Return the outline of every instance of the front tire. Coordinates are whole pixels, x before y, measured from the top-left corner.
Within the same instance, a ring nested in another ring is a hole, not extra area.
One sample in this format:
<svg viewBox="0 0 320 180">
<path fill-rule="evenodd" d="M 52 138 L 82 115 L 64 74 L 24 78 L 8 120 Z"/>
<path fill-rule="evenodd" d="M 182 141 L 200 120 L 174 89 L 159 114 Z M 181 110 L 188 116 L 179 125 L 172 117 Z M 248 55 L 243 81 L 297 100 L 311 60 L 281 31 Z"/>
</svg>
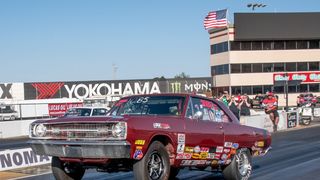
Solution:
<svg viewBox="0 0 320 180">
<path fill-rule="evenodd" d="M 164 145 L 160 142 L 158 141 L 154 141 L 150 146 L 147 151 L 144 157 L 140 160 L 134 163 L 133 167 L 133 171 L 134 177 L 137 180 L 168 180 L 170 175 L 170 163 L 169 156 L 167 150 Z"/>
<path fill-rule="evenodd" d="M 51 161 L 52 168 L 52 172 L 56 180 L 81 180 L 85 172 L 85 169 L 78 164 L 74 164 L 63 162 L 57 157 L 52 157 L 52 163 Z"/>
<path fill-rule="evenodd" d="M 237 151 L 237 153 L 232 160 L 232 161 L 223 171 L 224 178 L 228 180 L 248 180 L 252 172 L 252 161 L 250 151 L 247 149 L 241 149 Z"/>
</svg>

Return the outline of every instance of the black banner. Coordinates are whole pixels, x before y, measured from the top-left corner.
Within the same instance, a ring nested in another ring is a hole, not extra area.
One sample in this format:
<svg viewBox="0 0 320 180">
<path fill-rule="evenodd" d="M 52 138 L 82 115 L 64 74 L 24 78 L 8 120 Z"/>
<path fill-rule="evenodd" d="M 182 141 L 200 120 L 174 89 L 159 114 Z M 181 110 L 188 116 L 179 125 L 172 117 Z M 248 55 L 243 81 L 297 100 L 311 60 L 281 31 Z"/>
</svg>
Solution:
<svg viewBox="0 0 320 180">
<path fill-rule="evenodd" d="M 204 93 L 211 89 L 211 77 L 205 77 L 203 78 L 197 78 L 175 79 L 165 79 L 157 80 L 159 79 L 141 80 L 130 80 L 108 81 L 85 81 L 63 82 L 46 82 L 24 83 L 24 90 L 25 100 L 38 99 L 65 98 L 75 98 L 82 99 L 94 96 L 113 95 L 124 95 L 141 94 L 164 93 L 184 93 L 189 92 Z"/>
</svg>

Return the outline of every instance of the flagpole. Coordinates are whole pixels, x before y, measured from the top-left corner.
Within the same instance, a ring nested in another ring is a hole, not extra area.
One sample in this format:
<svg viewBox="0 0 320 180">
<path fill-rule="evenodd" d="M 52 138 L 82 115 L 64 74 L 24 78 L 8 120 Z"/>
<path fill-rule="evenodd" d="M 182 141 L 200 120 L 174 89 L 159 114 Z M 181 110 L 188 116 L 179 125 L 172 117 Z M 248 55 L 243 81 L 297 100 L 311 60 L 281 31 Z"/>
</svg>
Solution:
<svg viewBox="0 0 320 180">
<path fill-rule="evenodd" d="M 226 11 L 227 11 L 226 19 L 227 17 L 227 34 L 228 42 L 227 40 L 228 44 L 228 53 L 230 57 L 230 40 L 229 25 L 229 9 L 228 7 Z M 229 95 L 233 94 L 232 93 L 231 85 L 229 85 Z M 230 71 L 230 62 L 228 63 L 229 65 L 228 64 L 229 68 L 228 66 L 229 69 L 229 73 Z M 230 61 L 230 58 L 229 59 Z"/>
</svg>

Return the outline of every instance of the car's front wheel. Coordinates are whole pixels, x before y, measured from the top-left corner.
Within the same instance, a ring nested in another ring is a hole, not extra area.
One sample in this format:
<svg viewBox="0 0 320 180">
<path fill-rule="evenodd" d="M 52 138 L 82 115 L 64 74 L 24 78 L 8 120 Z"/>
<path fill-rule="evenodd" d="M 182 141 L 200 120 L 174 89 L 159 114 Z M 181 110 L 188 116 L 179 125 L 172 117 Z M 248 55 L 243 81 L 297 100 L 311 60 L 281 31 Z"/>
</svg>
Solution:
<svg viewBox="0 0 320 180">
<path fill-rule="evenodd" d="M 52 172 L 56 180 L 78 180 L 82 179 L 83 176 L 85 172 L 85 169 L 78 164 L 73 163 L 69 163 L 63 162 L 57 157 L 52 157 L 52 163 L 51 161 L 52 168 Z"/>
<path fill-rule="evenodd" d="M 167 151 L 165 147 L 162 143 L 158 141 L 154 141 L 150 146 L 147 151 L 144 157 L 140 160 L 134 163 L 133 168 L 134 178 L 138 180 L 167 180 L 169 179 L 170 171 L 170 165 L 169 156 Z"/>
<path fill-rule="evenodd" d="M 239 150 L 238 149 L 237 153 L 232 160 L 232 161 L 223 171 L 224 178 L 228 180 L 245 180 L 249 178 L 252 172 L 252 161 L 250 151 L 247 149 L 244 148 Z"/>
</svg>

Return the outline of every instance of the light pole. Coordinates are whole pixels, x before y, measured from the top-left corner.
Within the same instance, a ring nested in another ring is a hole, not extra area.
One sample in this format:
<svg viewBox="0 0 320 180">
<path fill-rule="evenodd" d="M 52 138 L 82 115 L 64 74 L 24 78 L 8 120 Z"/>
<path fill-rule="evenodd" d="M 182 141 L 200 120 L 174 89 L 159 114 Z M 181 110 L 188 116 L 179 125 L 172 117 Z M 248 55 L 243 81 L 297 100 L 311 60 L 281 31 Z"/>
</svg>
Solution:
<svg viewBox="0 0 320 180">
<path fill-rule="evenodd" d="M 249 8 L 252 8 L 252 12 L 253 10 L 254 12 L 255 8 L 263 8 L 267 6 L 266 4 L 258 3 L 251 3 L 247 4 L 248 9 Z"/>
<path fill-rule="evenodd" d="M 116 80 L 116 75 L 118 67 L 114 64 L 112 64 L 113 72 L 113 80 Z"/>
</svg>

